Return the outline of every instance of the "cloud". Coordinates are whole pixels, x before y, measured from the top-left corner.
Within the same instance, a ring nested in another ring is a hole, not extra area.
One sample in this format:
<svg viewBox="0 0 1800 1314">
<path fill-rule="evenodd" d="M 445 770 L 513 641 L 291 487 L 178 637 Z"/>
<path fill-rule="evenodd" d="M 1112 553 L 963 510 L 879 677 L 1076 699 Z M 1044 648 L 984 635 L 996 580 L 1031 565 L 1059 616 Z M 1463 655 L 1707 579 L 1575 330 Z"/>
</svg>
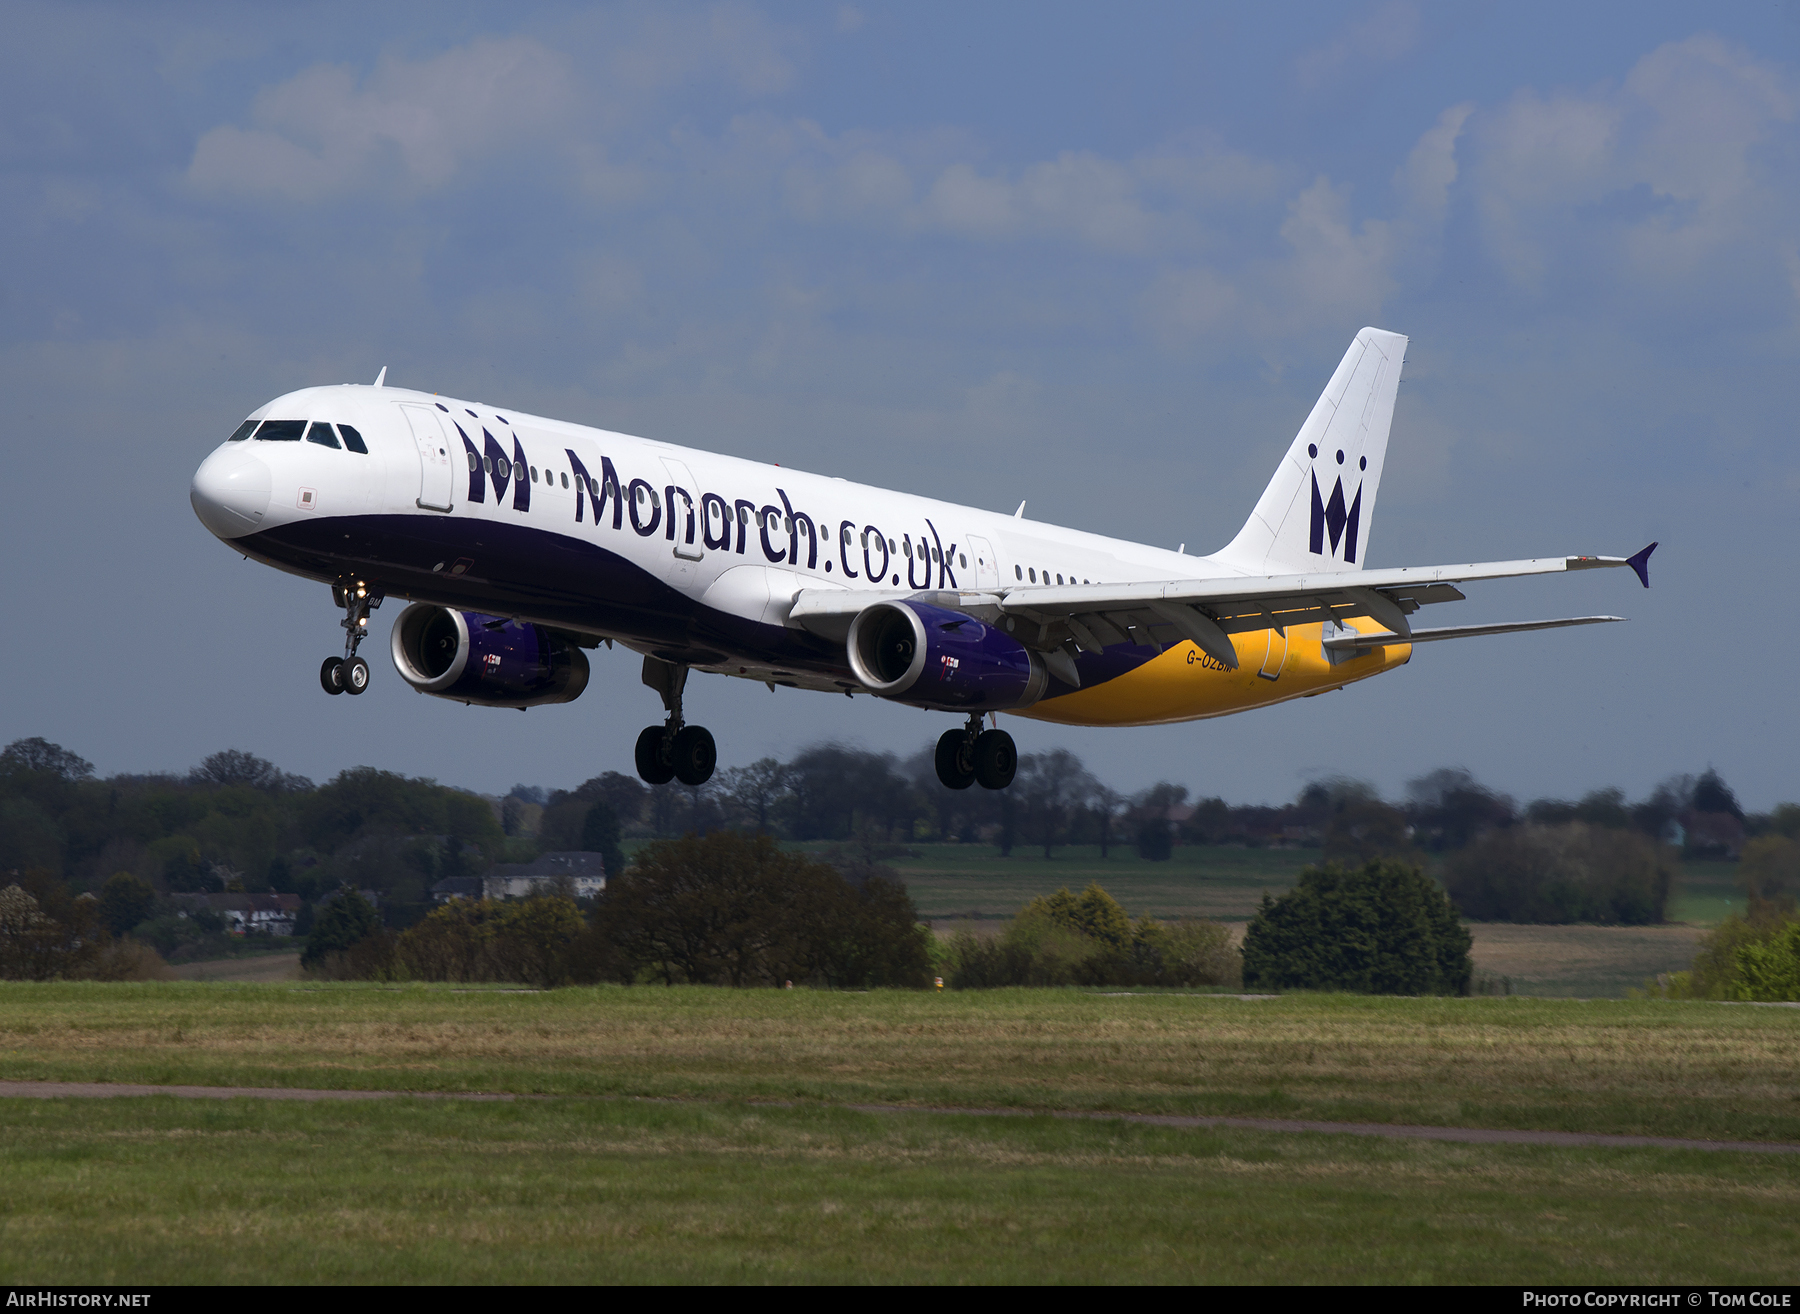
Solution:
<svg viewBox="0 0 1800 1314">
<path fill-rule="evenodd" d="M 556 125 L 574 105 L 570 60 L 529 38 L 481 38 L 418 63 L 386 58 L 360 86 L 350 67 L 321 64 L 259 94 L 252 109 L 252 127 L 219 126 L 201 136 L 188 171 L 189 181 L 204 191 L 316 202 L 362 186 L 384 186 L 411 193 L 437 190 L 450 183 L 465 166 Z"/>
<path fill-rule="evenodd" d="M 755 99 L 788 89 L 795 73 L 792 35 L 744 4 L 723 4 L 688 12 L 653 10 L 620 21 L 605 13 L 584 17 L 556 38 L 483 36 L 425 59 L 383 58 L 366 78 L 346 64 L 318 64 L 256 95 L 247 124 L 221 124 L 200 136 L 186 174 L 200 192 L 312 203 L 364 189 L 414 197 L 447 188 L 475 165 L 506 152 L 546 148 L 558 153 L 573 188 L 607 205 L 639 199 L 652 189 L 643 167 L 620 160 L 619 140 L 657 110 L 672 91 L 698 83 Z"/>
<path fill-rule="evenodd" d="M 1793 182 L 1766 150 L 1796 115 L 1796 94 L 1781 70 L 1715 37 L 1702 35 L 1660 47 L 1642 58 L 1620 85 L 1583 94 L 1522 91 L 1501 109 L 1480 119 L 1470 177 L 1489 250 L 1517 287 L 1538 292 L 1550 286 L 1550 272 L 1577 262 L 1659 286 L 1698 276 L 1709 265 L 1741 258 L 1774 259 L 1780 232 L 1793 237 Z"/>
<path fill-rule="evenodd" d="M 1403 57 L 1415 47 L 1419 38 L 1419 16 L 1417 4 L 1389 0 L 1370 12 L 1346 24 L 1329 43 L 1303 52 L 1294 63 L 1295 80 L 1304 90 L 1317 90 L 1364 67 L 1386 65 Z"/>
<path fill-rule="evenodd" d="M 1283 249 L 1278 254 L 1216 261 L 1210 266 L 1165 269 L 1156 274 L 1139 301 L 1140 318 L 1149 332 L 1174 346 L 1192 337 L 1227 330 L 1264 341 L 1307 334 L 1314 326 L 1374 323 L 1405 281 L 1423 279 L 1435 262 L 1458 172 L 1457 143 L 1475 107 L 1464 103 L 1445 110 L 1415 144 L 1394 179 L 1395 210 L 1389 218 L 1353 218 L 1350 189 L 1322 174 L 1290 197 L 1273 226 Z M 1239 250 L 1256 244 L 1241 230 L 1235 245 Z"/>
</svg>

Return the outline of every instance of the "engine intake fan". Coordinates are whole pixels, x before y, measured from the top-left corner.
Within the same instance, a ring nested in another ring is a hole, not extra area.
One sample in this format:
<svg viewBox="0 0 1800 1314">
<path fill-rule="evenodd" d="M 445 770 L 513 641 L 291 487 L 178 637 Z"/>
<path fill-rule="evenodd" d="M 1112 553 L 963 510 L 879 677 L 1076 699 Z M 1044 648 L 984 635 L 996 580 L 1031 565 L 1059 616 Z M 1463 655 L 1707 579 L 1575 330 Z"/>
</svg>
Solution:
<svg viewBox="0 0 1800 1314">
<path fill-rule="evenodd" d="M 516 708 L 573 701 L 585 690 L 591 670 L 580 647 L 540 626 L 476 613 L 465 613 L 426 603 L 413 603 L 398 616 L 390 638 L 393 661 L 402 678 L 420 692 L 471 704 Z"/>
<path fill-rule="evenodd" d="M 1048 678 L 1043 658 L 1004 633 L 964 613 L 914 601 L 876 603 L 856 614 L 847 637 L 848 659 L 854 673 L 871 693 L 908 704 L 943 710 L 996 711 L 1029 707 L 1043 696 Z"/>
</svg>

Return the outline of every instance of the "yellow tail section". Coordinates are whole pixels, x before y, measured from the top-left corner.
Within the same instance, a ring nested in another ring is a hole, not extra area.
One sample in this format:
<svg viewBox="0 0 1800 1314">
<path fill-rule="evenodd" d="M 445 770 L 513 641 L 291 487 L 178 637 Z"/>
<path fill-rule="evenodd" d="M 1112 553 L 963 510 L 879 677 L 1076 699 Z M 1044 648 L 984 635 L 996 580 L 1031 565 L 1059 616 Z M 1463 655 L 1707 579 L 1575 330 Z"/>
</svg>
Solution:
<svg viewBox="0 0 1800 1314">
<path fill-rule="evenodd" d="M 1273 629 L 1231 636 L 1239 661 L 1238 670 L 1228 670 L 1190 641 L 1177 644 L 1133 671 L 1098 685 L 1039 703 L 1017 715 L 1057 723 L 1088 726 L 1124 726 L 1166 724 L 1226 715 L 1340 688 L 1407 663 L 1412 645 L 1404 643 L 1368 650 L 1356 657 L 1332 662 L 1322 647 L 1322 625 L 1287 626 L 1285 636 Z M 1365 620 L 1358 628 L 1385 629 Z"/>
</svg>

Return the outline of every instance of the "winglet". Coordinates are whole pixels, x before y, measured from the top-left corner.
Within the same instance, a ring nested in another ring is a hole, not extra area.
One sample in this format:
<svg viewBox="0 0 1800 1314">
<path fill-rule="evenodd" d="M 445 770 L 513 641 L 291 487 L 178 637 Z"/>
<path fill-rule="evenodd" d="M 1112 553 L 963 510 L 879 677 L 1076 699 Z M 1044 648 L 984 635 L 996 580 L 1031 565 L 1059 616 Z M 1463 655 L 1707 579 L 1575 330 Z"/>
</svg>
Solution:
<svg viewBox="0 0 1800 1314">
<path fill-rule="evenodd" d="M 1648 559 L 1659 543 L 1653 542 L 1642 550 L 1627 559 L 1627 564 L 1635 571 L 1645 589 L 1649 587 L 1648 572 Z"/>
<path fill-rule="evenodd" d="M 384 365 L 379 372 L 373 386 L 377 388 L 383 387 L 387 367 Z"/>
</svg>

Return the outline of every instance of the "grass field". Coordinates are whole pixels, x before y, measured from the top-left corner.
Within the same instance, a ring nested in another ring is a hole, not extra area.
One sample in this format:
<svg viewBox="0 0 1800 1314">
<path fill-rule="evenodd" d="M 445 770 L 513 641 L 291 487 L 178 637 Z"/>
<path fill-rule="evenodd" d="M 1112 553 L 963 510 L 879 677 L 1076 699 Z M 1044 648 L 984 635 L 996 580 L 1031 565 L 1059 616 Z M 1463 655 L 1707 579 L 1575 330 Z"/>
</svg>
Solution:
<svg viewBox="0 0 1800 1314">
<path fill-rule="evenodd" d="M 433 986 L 14 983 L 0 985 L 0 1079 L 674 1097 L 1228 1114 L 1800 1141 L 1800 1009 L 1648 1001 L 1420 1000 L 1298 995 L 1258 1000 L 1172 993 L 1125 995 L 1067 990 L 854 993 L 609 987 L 537 993 Z"/>
<path fill-rule="evenodd" d="M 915 855 L 894 860 L 924 918 L 1009 918 L 1024 901 L 1065 887 L 1078 890 L 1097 880 L 1135 916 L 1214 918 L 1232 923 L 1253 917 L 1263 892 L 1279 895 L 1291 887 L 1303 867 L 1321 861 L 1319 850 L 1180 846 L 1166 863 L 1140 860 L 1131 846 L 1117 847 L 1103 860 L 1096 845 L 1058 848 L 1048 861 L 1039 849 L 1016 848 L 1011 858 L 1002 858 L 987 845 L 925 844 L 912 847 Z M 1692 861 L 1683 863 L 1680 883 L 1669 913 L 1671 921 L 1710 927 L 1744 906 L 1735 863 Z"/>
<path fill-rule="evenodd" d="M 1800 1010 L 1671 1003 L 1121 995 L 1060 991 L 850 994 L 639 988 L 520 993 L 405 987 L 160 983 L 153 985 L 0 985 L 0 1078 L 430 1091 L 493 1090 L 551 1097 L 512 1104 L 0 1099 L 0 1282 L 1198 1281 L 1235 1282 L 1793 1282 L 1800 1273 L 1792 1221 L 1800 1199 L 1800 1155 L 1444 1144 L 929 1113 L 923 1106 L 1185 1112 L 1800 1141 Z M 849 1103 L 909 1104 L 920 1112 L 856 1113 Z"/>
<path fill-rule="evenodd" d="M 150 1099 L 121 1101 L 0 1101 L 0 1283 L 608 1283 L 629 1282 L 1792 1283 L 1796 1274 L 1792 1219 L 1800 1201 L 1800 1172 L 1775 1157 L 1398 1143 L 1018 1119 L 566 1100 L 505 1106 L 411 1102 L 308 1105 Z"/>
</svg>

